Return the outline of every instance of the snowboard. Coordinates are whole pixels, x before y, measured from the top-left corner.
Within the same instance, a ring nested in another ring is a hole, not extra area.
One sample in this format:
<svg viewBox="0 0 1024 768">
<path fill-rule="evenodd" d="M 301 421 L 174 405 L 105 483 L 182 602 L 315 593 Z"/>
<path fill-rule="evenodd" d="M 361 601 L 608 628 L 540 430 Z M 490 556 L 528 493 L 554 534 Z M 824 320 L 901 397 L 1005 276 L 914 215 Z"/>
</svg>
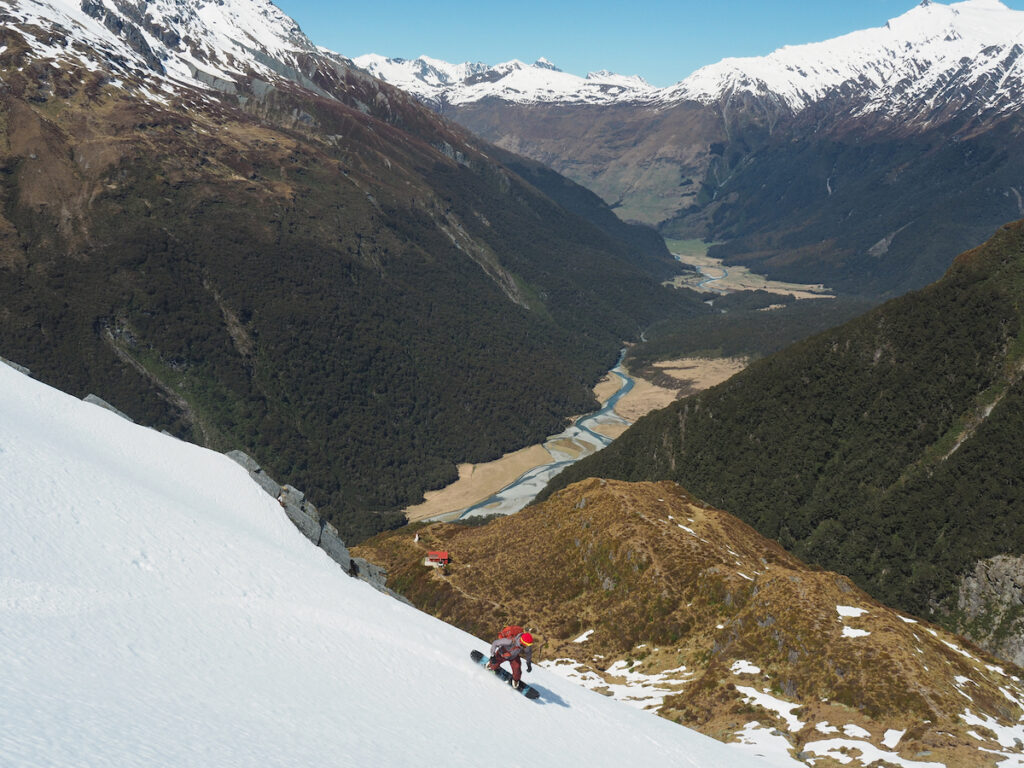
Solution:
<svg viewBox="0 0 1024 768">
<path fill-rule="evenodd" d="M 521 679 L 519 688 L 512 688 L 529 699 L 535 699 L 539 698 L 539 691 L 525 683 Z M 492 672 L 511 687 L 512 674 L 503 667 L 497 669 Z M 480 651 L 474 650 L 471 653 L 471 658 L 485 668 L 486 668 L 489 658 Z"/>
</svg>

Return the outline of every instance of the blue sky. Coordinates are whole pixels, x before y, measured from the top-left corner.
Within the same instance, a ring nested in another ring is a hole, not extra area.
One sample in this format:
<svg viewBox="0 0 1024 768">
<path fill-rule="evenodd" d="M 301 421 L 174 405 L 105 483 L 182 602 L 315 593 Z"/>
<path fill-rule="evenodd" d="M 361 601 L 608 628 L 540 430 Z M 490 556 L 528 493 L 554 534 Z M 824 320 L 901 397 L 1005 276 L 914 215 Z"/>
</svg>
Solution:
<svg viewBox="0 0 1024 768">
<path fill-rule="evenodd" d="M 642 0 L 611 2 L 604 0 L 549 2 L 534 0 L 511 2 L 428 2 L 424 0 L 364 0 L 358 3 L 336 3 L 325 0 L 273 0 L 294 19 L 314 42 L 351 57 L 366 53 L 409 58 L 424 54 L 453 62 L 480 61 L 493 64 L 515 58 L 529 62 L 544 56 L 566 71 L 585 76 L 586 72 L 605 68 L 623 74 L 639 74 L 656 86 L 665 86 L 681 80 L 697 68 L 728 56 L 761 56 L 781 46 L 822 40 L 863 28 L 879 26 L 914 7 L 916 0 L 825 0 L 797 2 L 790 0 Z M 1024 0 L 1003 0 L 1008 7 L 1024 10 Z"/>
</svg>

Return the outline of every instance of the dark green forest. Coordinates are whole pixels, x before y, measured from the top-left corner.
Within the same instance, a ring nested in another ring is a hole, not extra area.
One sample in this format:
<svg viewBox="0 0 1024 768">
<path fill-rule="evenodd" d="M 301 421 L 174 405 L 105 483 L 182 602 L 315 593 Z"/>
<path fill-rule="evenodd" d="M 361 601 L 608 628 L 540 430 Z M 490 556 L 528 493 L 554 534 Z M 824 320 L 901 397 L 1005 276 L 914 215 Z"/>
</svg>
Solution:
<svg viewBox="0 0 1024 768">
<path fill-rule="evenodd" d="M 959 577 L 979 559 L 1003 553 L 1024 554 L 1024 489 L 1021 482 L 1024 447 L 1024 223 L 1003 227 L 988 243 L 959 257 L 942 281 L 878 307 L 867 314 L 761 360 L 727 382 L 642 418 L 611 446 L 561 473 L 541 497 L 584 477 L 676 481 L 706 501 L 738 516 L 806 560 L 848 575 L 877 598 L 910 611 L 955 623 L 953 593 Z"/>
<path fill-rule="evenodd" d="M 796 300 L 791 296 L 782 296 L 761 291 L 751 291 L 711 297 L 712 312 L 661 320 L 645 330 L 645 341 L 630 348 L 626 361 L 632 371 L 643 372 L 657 361 L 689 356 L 758 358 L 775 352 L 825 329 L 839 325 L 869 310 L 875 302 L 862 299 L 842 297 L 832 299 Z M 786 305 L 776 309 L 765 309 L 780 304 Z"/>
<path fill-rule="evenodd" d="M 568 188 L 573 213 L 483 154 L 459 131 L 412 103 L 392 94 L 389 122 L 308 93 L 276 92 L 256 116 L 225 107 L 211 116 L 118 100 L 102 102 L 104 119 L 51 105 L 45 118 L 7 94 L 0 117 L 47 137 L 32 158 L 4 154 L 0 166 L 0 355 L 31 368 L 36 377 L 80 397 L 93 391 L 138 421 L 219 450 L 243 449 L 279 480 L 302 488 L 350 543 L 404 522 L 398 510 L 456 477 L 456 463 L 486 461 L 561 430 L 568 416 L 595 408 L 591 387 L 616 360 L 622 343 L 656 320 L 708 311 L 696 297 L 660 287 L 671 259 L 649 229 L 623 226 L 590 194 Z M 72 162 L 80 136 L 63 128 L 77 120 L 118 142 L 120 160 L 90 173 Z M 66 186 L 68 216 L 31 195 L 40 163 Z M 10 81 L 13 93 L 34 87 L 30 79 Z M 297 126 L 289 121 L 300 109 L 310 120 Z"/>
</svg>

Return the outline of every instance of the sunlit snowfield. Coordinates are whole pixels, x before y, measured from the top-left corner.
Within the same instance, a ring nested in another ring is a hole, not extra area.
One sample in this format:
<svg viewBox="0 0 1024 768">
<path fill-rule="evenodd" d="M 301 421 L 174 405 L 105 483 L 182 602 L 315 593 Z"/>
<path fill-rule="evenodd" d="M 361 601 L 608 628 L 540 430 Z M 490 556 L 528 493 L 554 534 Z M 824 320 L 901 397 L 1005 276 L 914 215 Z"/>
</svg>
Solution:
<svg viewBox="0 0 1024 768">
<path fill-rule="evenodd" d="M 129 423 L 111 412 L 76 400 L 0 364 L 0 478 L 4 483 L 0 569 L 0 751 L 6 766 L 319 766 L 344 763 L 401 767 L 441 751 L 448 766 L 523 763 L 534 766 L 599 765 L 741 766 L 795 764 L 790 758 L 763 759 L 581 688 L 541 668 L 528 677 L 543 696 L 536 702 L 517 696 L 469 660 L 469 651 L 487 644 L 353 580 L 293 527 L 278 504 L 228 458 Z M 495 731 L 501 722 L 514 722 L 519 739 Z"/>
</svg>

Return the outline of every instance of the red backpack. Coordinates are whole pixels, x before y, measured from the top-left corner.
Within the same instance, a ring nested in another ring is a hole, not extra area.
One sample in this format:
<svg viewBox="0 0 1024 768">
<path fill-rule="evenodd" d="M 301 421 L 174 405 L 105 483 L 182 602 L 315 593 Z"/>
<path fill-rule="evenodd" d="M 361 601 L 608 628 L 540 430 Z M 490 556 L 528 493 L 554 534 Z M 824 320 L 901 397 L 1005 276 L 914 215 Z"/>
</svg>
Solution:
<svg viewBox="0 0 1024 768">
<path fill-rule="evenodd" d="M 499 639 L 506 638 L 513 638 L 524 632 L 523 627 L 515 625 L 505 626 L 499 633 L 498 636 Z"/>
</svg>

